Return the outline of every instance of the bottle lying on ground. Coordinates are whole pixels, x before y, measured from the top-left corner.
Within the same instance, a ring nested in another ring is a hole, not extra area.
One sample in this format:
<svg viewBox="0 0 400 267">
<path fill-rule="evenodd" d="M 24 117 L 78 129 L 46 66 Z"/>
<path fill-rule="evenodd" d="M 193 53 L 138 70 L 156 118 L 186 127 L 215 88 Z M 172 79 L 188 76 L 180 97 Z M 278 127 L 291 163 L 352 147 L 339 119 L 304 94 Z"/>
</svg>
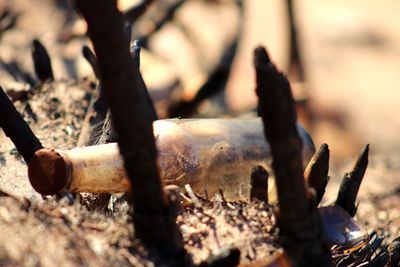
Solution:
<svg viewBox="0 0 400 267">
<path fill-rule="evenodd" d="M 250 179 L 252 168 L 257 165 L 261 165 L 272 174 L 270 165 L 272 160 L 269 146 L 265 140 L 261 119 L 257 118 L 243 119 L 172 119 L 155 121 L 153 125 L 158 154 L 161 178 L 164 184 L 174 184 L 182 186 L 189 183 L 193 191 L 201 195 L 206 193 L 211 197 L 222 190 L 226 199 L 237 199 L 241 196 L 247 198 L 250 193 Z M 91 192 L 95 193 L 106 192 L 113 193 L 124 192 L 130 187 L 116 143 L 110 144 L 77 148 L 69 150 L 43 149 L 37 151 L 29 164 L 28 172 L 30 181 L 34 189 L 43 195 L 54 194 L 62 190 L 68 190 L 72 192 Z M 303 161 L 305 166 L 316 151 L 312 140 L 304 128 L 298 124 L 298 131 L 303 142 Z M 275 186 L 271 175 L 269 179 L 269 190 L 270 200 L 274 199 Z"/>
</svg>

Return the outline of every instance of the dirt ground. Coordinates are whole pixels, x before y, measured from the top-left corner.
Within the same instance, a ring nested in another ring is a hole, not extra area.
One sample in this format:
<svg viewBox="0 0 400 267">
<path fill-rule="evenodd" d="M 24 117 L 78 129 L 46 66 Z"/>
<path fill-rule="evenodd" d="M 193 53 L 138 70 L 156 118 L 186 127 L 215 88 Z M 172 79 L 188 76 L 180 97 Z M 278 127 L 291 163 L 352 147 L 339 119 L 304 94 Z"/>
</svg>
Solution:
<svg viewBox="0 0 400 267">
<path fill-rule="evenodd" d="M 385 235 L 385 242 L 389 242 L 400 235 L 400 186 L 397 133 L 399 129 L 396 108 L 396 89 L 399 82 L 395 57 L 399 53 L 396 44 L 400 39 L 394 25 L 398 25 L 394 11 L 398 5 L 396 1 L 385 1 L 378 6 L 370 1 L 353 1 L 348 5 L 336 0 L 322 5 L 310 0 L 298 4 L 299 16 L 299 28 L 303 34 L 302 40 L 312 101 L 318 106 L 313 112 L 332 110 L 345 114 L 346 128 L 321 117 L 310 131 L 317 145 L 328 141 L 332 150 L 331 180 L 323 202 L 328 203 L 334 199 L 344 173 L 350 171 L 362 144 L 371 143 L 372 150 L 369 167 L 360 190 L 357 220 L 369 230 L 374 229 Z M 72 148 L 76 146 L 90 98 L 97 82 L 89 65 L 81 55 L 82 46 L 89 43 L 82 35 L 86 30 L 67 1 L 45 0 L 0 0 L 0 14 L 9 9 L 9 16 L 0 20 L 0 84 L 14 100 L 15 105 L 45 147 Z M 0 132 L 0 237 L 0 266 L 160 266 L 159 259 L 136 239 L 125 203 L 113 212 L 90 212 L 70 195 L 57 199 L 53 197 L 44 198 L 33 190 L 28 181 L 26 164 L 9 139 Z M 178 81 L 185 97 L 190 97 L 221 56 L 223 48 L 233 38 L 238 22 L 238 11 L 228 4 L 223 10 L 194 2 L 177 15 L 180 23 L 168 25 L 156 35 L 142 55 L 142 72 L 160 114 L 164 114 L 166 97 Z M 193 260 L 197 264 L 229 247 L 240 248 L 242 263 L 268 258 L 280 248 L 272 207 L 259 203 L 238 202 L 234 203 L 204 201 L 202 209 L 188 208 L 177 219 L 188 251 Z M 252 60 L 242 52 L 257 42 L 270 42 L 272 56 L 282 69 L 287 69 L 284 15 L 279 15 L 283 8 L 279 1 L 248 0 L 246 4 L 250 13 L 245 21 L 245 42 L 241 43 L 227 87 L 226 113 L 208 103 L 202 104 L 206 115 L 230 116 L 252 111 L 253 95 L 243 100 L 243 106 L 235 106 L 229 96 L 236 85 L 248 84 L 249 95 L 253 93 L 254 83 L 253 73 L 249 72 L 247 65 L 240 65 L 240 61 Z M 55 82 L 41 84 L 35 76 L 31 56 L 31 43 L 37 37 L 47 48 L 52 60 Z M 192 41 L 183 40 L 181 28 L 191 31 L 204 19 L 201 12 L 208 14 L 206 21 L 215 28 L 211 31 L 199 30 L 191 35 Z M 256 32 L 262 32 L 263 14 L 258 14 L 260 7 L 266 8 L 274 20 L 265 38 Z M 376 7 L 388 16 L 370 17 Z M 15 26 L 5 30 L 9 20 L 16 16 Z M 382 18 L 381 26 L 370 27 L 371 21 Z M 343 26 L 331 34 L 326 29 L 338 24 Z M 358 15 L 351 15 L 360 5 L 364 7 Z M 378 75 L 371 69 L 373 65 L 382 72 Z M 121 6 L 133 4 L 128 1 L 121 1 Z M 177 49 L 182 53 L 172 58 Z M 375 91 L 380 91 L 379 97 L 375 98 Z M 204 47 L 212 47 L 206 54 Z M 181 41 L 174 44 L 171 39 Z M 331 11 L 333 15 L 323 16 Z"/>
</svg>

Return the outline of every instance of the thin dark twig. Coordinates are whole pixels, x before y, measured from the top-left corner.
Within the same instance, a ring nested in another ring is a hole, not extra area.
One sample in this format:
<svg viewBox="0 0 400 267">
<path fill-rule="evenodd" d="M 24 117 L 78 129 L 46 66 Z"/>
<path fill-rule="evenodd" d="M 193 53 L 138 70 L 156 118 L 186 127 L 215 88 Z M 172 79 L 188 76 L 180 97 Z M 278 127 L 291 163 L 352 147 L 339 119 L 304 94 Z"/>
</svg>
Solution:
<svg viewBox="0 0 400 267">
<path fill-rule="evenodd" d="M 131 52 L 132 57 L 135 67 L 134 72 L 139 86 L 145 96 L 146 103 L 151 113 L 152 118 L 150 118 L 154 121 L 158 119 L 158 115 L 157 114 L 151 98 L 146 85 L 142 76 L 140 72 L 140 57 L 141 47 L 139 43 L 140 42 L 136 40 L 132 43 Z"/>
<path fill-rule="evenodd" d="M 195 112 L 198 106 L 205 100 L 215 95 L 225 88 L 226 84 L 228 80 L 232 65 L 234 59 L 236 54 L 239 41 L 242 35 L 243 27 L 243 16 L 244 10 L 243 6 L 239 3 L 237 3 L 240 13 L 239 23 L 235 38 L 233 38 L 232 42 L 228 45 L 219 63 L 210 74 L 208 78 L 202 86 L 198 90 L 196 94 L 193 98 L 188 101 L 186 100 L 182 100 L 176 103 L 169 107 L 169 117 L 181 117 L 183 118 L 192 116 Z"/>
<path fill-rule="evenodd" d="M 136 22 L 138 18 L 144 14 L 148 8 L 154 1 L 155 0 L 142 0 L 141 2 L 128 10 L 124 12 L 124 17 L 128 22 L 132 24 Z"/>
<path fill-rule="evenodd" d="M 304 81 L 305 79 L 304 69 L 303 65 L 304 65 L 302 57 L 300 52 L 298 39 L 297 30 L 294 11 L 293 0 L 286 0 L 288 17 L 289 22 L 290 38 L 290 68 L 295 68 L 297 72 L 299 82 L 300 81 Z"/>
<path fill-rule="evenodd" d="M 0 86 L 0 125 L 7 137 L 11 139 L 18 151 L 24 159 L 27 164 L 35 152 L 43 147 L 39 140 L 34 134 L 28 125 L 24 120 L 4 91 Z"/>
<path fill-rule="evenodd" d="M 98 140 L 99 133 L 103 127 L 103 123 L 106 117 L 108 109 L 108 103 L 106 98 L 102 90 L 102 84 L 100 83 L 95 90 L 92 95 L 85 118 L 83 122 L 82 128 L 79 137 L 78 142 L 78 146 L 88 146 L 95 145 L 97 138 Z"/>
<path fill-rule="evenodd" d="M 96 57 L 89 47 L 85 45 L 82 49 L 82 53 L 84 57 L 88 62 L 91 66 L 94 73 L 97 79 L 99 79 L 100 78 L 98 66 L 97 62 L 97 58 Z"/>
<path fill-rule="evenodd" d="M 27 83 L 32 86 L 33 86 L 37 83 L 37 79 L 33 78 L 31 74 L 21 69 L 19 65 L 18 65 L 16 61 L 6 62 L 0 59 L 0 64 L 3 69 L 13 77 L 16 81 L 21 82 Z"/>
<path fill-rule="evenodd" d="M 332 266 L 329 247 L 322 240 L 323 231 L 321 223 L 316 207 L 310 204 L 307 195 L 307 191 L 304 181 L 302 161 L 302 142 L 296 127 L 297 116 L 294 101 L 289 83 L 283 74 L 279 72 L 271 62 L 266 51 L 263 47 L 258 47 L 254 53 L 254 62 L 256 70 L 256 76 L 257 86 L 256 90 L 259 100 L 259 110 L 263 120 L 265 135 L 270 145 L 273 160 L 272 165 L 276 180 L 279 204 L 278 220 L 284 248 L 294 261 L 301 266 Z"/>
<path fill-rule="evenodd" d="M 115 129 L 118 134 L 118 144 L 131 185 L 131 194 L 128 198 L 134 207 L 133 219 L 136 236 L 141 239 L 147 245 L 155 247 L 169 255 L 171 260 L 179 261 L 182 265 L 184 251 L 181 236 L 173 218 L 169 214 L 168 209 L 162 188 L 156 161 L 157 151 L 153 135 L 151 110 L 146 106 L 144 91 L 140 89 L 134 74 L 134 63 L 129 52 L 129 40 L 123 31 L 124 23 L 122 14 L 117 10 L 116 0 L 77 0 L 76 4 L 88 25 L 88 33 L 92 41 L 98 60 L 102 85 L 108 101 Z"/>
<path fill-rule="evenodd" d="M 176 12 L 185 2 L 185 0 L 176 0 L 174 3 L 170 4 L 169 1 L 158 1 L 159 8 L 157 8 L 157 14 L 153 16 L 150 20 L 153 25 L 154 26 L 150 27 L 151 30 L 145 33 L 136 35 L 135 32 L 132 37 L 132 38 L 140 41 L 140 43 L 143 47 L 147 47 L 148 41 L 151 36 L 160 29 L 168 22 L 173 19 Z"/>
</svg>

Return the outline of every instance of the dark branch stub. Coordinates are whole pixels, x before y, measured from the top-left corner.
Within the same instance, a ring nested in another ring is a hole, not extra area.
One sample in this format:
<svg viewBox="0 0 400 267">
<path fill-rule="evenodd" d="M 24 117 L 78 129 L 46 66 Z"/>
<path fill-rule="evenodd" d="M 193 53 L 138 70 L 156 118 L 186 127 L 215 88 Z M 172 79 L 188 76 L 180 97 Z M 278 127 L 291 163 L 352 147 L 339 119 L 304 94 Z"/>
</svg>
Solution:
<svg viewBox="0 0 400 267">
<path fill-rule="evenodd" d="M 250 199 L 252 200 L 256 199 L 260 201 L 262 201 L 268 204 L 268 180 L 269 174 L 262 166 L 258 165 L 259 166 L 255 166 L 252 170 L 251 177 L 251 184 Z"/>
<path fill-rule="evenodd" d="M 141 47 L 138 40 L 136 40 L 132 42 L 131 53 L 135 68 L 134 69 L 135 77 L 139 86 L 140 90 L 141 90 L 145 97 L 146 104 L 151 114 L 151 120 L 154 121 L 158 119 L 158 115 L 157 114 L 151 98 L 146 85 L 140 71 L 140 57 Z"/>
<path fill-rule="evenodd" d="M 97 79 L 100 79 L 100 77 L 97 60 L 96 56 L 94 54 L 89 47 L 85 45 L 82 49 L 82 54 L 84 57 L 88 62 L 91 66 L 94 73 Z"/>
<path fill-rule="evenodd" d="M 9 137 L 12 141 L 20 154 L 24 159 L 26 163 L 28 163 L 36 151 L 44 147 L 42 145 L 23 118 L 17 110 L 2 88 L 0 86 L 0 126 L 3 130 L 7 137 Z"/>
<path fill-rule="evenodd" d="M 316 205 L 318 205 L 322 199 L 324 195 L 327 184 L 329 180 L 328 171 L 329 173 L 329 161 L 330 153 L 329 148 L 327 144 L 322 144 L 317 152 L 312 158 L 304 173 L 305 180 L 308 182 L 309 187 L 315 189 L 316 195 Z"/>
<path fill-rule="evenodd" d="M 40 41 L 36 39 L 34 39 L 32 43 L 32 57 L 34 65 L 35 72 L 38 78 L 41 82 L 49 81 L 53 81 L 54 79 L 52 67 L 50 58 L 46 49 Z"/>
<path fill-rule="evenodd" d="M 330 250 L 323 240 L 323 231 L 320 219 L 315 206 L 311 205 L 308 199 L 306 187 L 304 181 L 302 162 L 302 143 L 296 127 L 296 114 L 295 105 L 290 86 L 285 76 L 276 69 L 269 59 L 266 50 L 262 47 L 258 47 L 254 53 L 254 62 L 256 70 L 257 93 L 259 100 L 259 111 L 263 121 L 265 134 L 270 146 L 273 159 L 272 165 L 277 186 L 279 205 L 278 222 L 285 251 L 289 254 L 293 261 L 300 266 L 332 266 Z"/>
<path fill-rule="evenodd" d="M 142 0 L 141 2 L 128 10 L 124 12 L 124 17 L 128 22 L 132 24 L 136 22 L 138 18 L 144 14 L 148 8 L 154 1 L 155 0 Z"/>
<path fill-rule="evenodd" d="M 118 144 L 131 185 L 131 192 L 129 199 L 134 207 L 133 219 L 136 237 L 140 238 L 145 244 L 158 250 L 170 261 L 180 262 L 182 267 L 185 255 L 180 233 L 174 219 L 169 216 L 168 207 L 162 189 L 156 160 L 157 153 L 152 126 L 153 118 L 151 112 L 146 104 L 146 96 L 139 86 L 134 72 L 135 66 L 130 54 L 128 37 L 123 32 L 124 22 L 122 14 L 117 10 L 116 0 L 76 0 L 76 5 L 88 24 L 88 33 L 92 41 L 98 61 L 102 86 L 108 101 L 115 129 L 118 134 Z"/>
<path fill-rule="evenodd" d="M 357 208 L 355 203 L 359 189 L 361 184 L 368 165 L 369 144 L 366 146 L 358 158 L 354 166 L 352 171 L 350 173 L 346 173 L 342 181 L 337 198 L 335 204 L 340 206 L 346 211 L 353 217 L 355 215 Z"/>
</svg>

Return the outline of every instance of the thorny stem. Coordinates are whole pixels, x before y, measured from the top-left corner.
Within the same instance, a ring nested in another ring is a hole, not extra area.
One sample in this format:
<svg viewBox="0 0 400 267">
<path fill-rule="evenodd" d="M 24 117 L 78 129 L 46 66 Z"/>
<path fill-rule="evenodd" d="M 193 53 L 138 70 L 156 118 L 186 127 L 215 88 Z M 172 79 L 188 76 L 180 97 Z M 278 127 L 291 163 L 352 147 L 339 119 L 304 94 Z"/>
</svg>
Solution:
<svg viewBox="0 0 400 267">
<path fill-rule="evenodd" d="M 296 127 L 296 118 L 295 103 L 292 95 L 290 86 L 285 76 L 276 69 L 269 59 L 266 50 L 262 47 L 258 47 L 254 53 L 254 62 L 256 70 L 256 76 L 257 86 L 256 90 L 259 100 L 259 111 L 263 121 L 265 134 L 270 146 L 273 159 L 272 166 L 275 176 L 277 186 L 279 205 L 278 221 L 282 236 L 284 248 L 295 262 L 301 266 L 332 266 L 329 247 L 322 241 L 322 225 L 315 206 L 311 205 L 307 197 L 307 192 L 304 181 L 302 162 L 302 143 Z"/>
<path fill-rule="evenodd" d="M 24 120 L 4 91 L 0 86 L 0 126 L 3 130 L 7 137 L 9 137 L 12 141 L 20 154 L 24 159 L 27 164 L 30 160 L 35 152 L 43 147 L 39 140 L 34 134 L 28 125 Z"/>
<path fill-rule="evenodd" d="M 144 243 L 170 255 L 183 255 L 183 247 L 181 237 L 176 224 L 168 213 L 168 209 L 162 189 L 158 169 L 156 162 L 157 152 L 153 135 L 151 112 L 146 105 L 144 92 L 139 87 L 134 75 L 134 64 L 129 51 L 129 41 L 123 30 L 124 24 L 122 14 L 118 11 L 115 0 L 76 0 L 76 5 L 88 24 L 88 33 L 92 41 L 98 60 L 102 85 L 109 104 L 115 129 L 118 134 L 118 144 L 131 185 L 130 201 L 134 207 L 133 219 L 136 236 L 141 239 Z"/>
</svg>

